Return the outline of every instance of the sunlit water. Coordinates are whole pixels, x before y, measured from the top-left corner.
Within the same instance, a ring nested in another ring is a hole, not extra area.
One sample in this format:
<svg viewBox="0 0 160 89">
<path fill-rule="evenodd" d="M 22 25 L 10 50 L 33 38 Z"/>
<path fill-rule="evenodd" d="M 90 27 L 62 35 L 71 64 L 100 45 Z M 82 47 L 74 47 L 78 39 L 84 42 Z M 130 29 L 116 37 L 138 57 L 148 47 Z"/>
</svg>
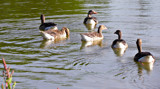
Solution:
<svg viewBox="0 0 160 89">
<path fill-rule="evenodd" d="M 0 3 L 0 12 L 1 10 L 0 19 L 0 55 L 5 58 L 7 63 L 15 72 L 13 75 L 13 80 L 17 82 L 16 89 L 54 89 L 58 88 L 63 89 L 160 89 L 159 83 L 160 81 L 160 70 L 159 72 L 160 64 L 160 56 L 159 58 L 160 48 L 159 42 L 160 34 L 159 36 L 160 30 L 160 15 L 159 10 L 160 0 L 92 0 L 82 1 L 84 0 L 76 1 L 70 0 L 66 1 L 52 0 L 53 1 L 46 0 L 40 1 L 36 0 L 32 1 L 23 1 L 18 0 L 6 1 L 2 0 Z M 104 25 L 108 27 L 108 30 L 104 30 L 103 33 L 104 37 L 103 41 L 96 45 L 92 46 L 87 46 L 81 42 L 80 33 L 88 32 L 87 28 L 83 24 L 83 20 L 86 16 L 86 13 L 91 9 L 93 9 L 99 13 L 95 15 L 93 15 L 99 19 L 99 23 L 96 27 L 95 31 L 99 25 Z M 40 17 L 42 13 L 46 15 L 46 22 L 53 21 L 57 24 L 60 30 L 64 25 L 70 29 L 71 34 L 69 39 L 63 41 L 55 42 L 44 41 L 39 33 Z M 136 42 L 137 38 L 141 38 L 143 42 L 142 45 L 144 51 L 149 51 L 155 56 L 156 60 L 154 64 L 150 66 L 151 68 L 136 64 L 133 60 L 134 55 L 137 53 Z M 117 56 L 114 52 L 111 47 L 112 41 L 117 38 L 117 35 L 113 34 L 117 29 L 121 30 L 123 35 L 122 38 L 125 39 L 129 46 L 123 56 Z M 2 72 L 3 67 L 2 63 L 0 66 L 1 72 Z M 3 80 L 2 76 L 0 80 Z M 0 81 L 1 84 L 4 81 Z"/>
</svg>

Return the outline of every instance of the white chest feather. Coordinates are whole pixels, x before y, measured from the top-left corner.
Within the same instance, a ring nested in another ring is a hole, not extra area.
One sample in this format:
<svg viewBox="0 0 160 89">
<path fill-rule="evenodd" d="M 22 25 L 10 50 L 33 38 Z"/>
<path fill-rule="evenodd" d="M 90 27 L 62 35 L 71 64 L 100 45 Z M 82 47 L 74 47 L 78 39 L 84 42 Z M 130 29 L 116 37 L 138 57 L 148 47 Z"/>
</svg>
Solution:
<svg viewBox="0 0 160 89">
<path fill-rule="evenodd" d="M 93 41 L 93 38 L 89 37 L 85 35 L 81 35 L 81 40 L 86 41 Z"/>
<path fill-rule="evenodd" d="M 142 62 L 154 62 L 154 58 L 150 55 L 149 56 L 145 56 L 140 58 L 139 61 Z"/>
<path fill-rule="evenodd" d="M 126 44 L 125 46 L 122 42 L 118 42 L 112 47 L 115 48 L 120 48 L 125 49 L 129 46 Z"/>
<path fill-rule="evenodd" d="M 42 35 L 43 38 L 47 40 L 54 40 L 54 36 L 52 36 L 49 34 L 42 31 L 40 31 Z"/>
<path fill-rule="evenodd" d="M 96 24 L 94 20 L 92 19 L 88 19 L 86 23 L 89 24 Z"/>
</svg>

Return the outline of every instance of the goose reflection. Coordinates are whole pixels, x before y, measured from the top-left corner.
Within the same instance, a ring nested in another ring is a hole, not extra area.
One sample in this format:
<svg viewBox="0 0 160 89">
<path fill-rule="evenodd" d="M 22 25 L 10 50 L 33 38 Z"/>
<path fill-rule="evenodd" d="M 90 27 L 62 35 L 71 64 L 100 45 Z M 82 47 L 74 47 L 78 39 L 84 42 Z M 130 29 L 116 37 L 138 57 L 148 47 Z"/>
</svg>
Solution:
<svg viewBox="0 0 160 89">
<path fill-rule="evenodd" d="M 141 77 L 142 76 L 143 70 L 143 69 L 147 71 L 147 72 L 149 75 L 152 70 L 153 70 L 154 62 L 146 63 L 148 62 L 142 62 L 144 63 L 140 62 L 136 62 L 136 63 L 138 67 L 138 73 Z"/>
<path fill-rule="evenodd" d="M 84 49 L 83 48 L 92 46 L 99 45 L 97 46 L 102 47 L 102 40 L 99 40 L 95 41 L 87 41 L 89 42 L 86 41 L 82 41 L 82 43 L 80 49 Z"/>
<path fill-rule="evenodd" d="M 60 43 L 68 39 L 66 38 L 62 38 L 64 39 L 55 39 L 54 41 L 52 40 L 43 40 L 41 44 L 40 43 L 40 48 L 45 49 L 54 48 L 55 46 L 55 44 Z"/>
<path fill-rule="evenodd" d="M 84 24 L 87 29 L 89 30 L 93 30 L 94 31 L 96 27 L 96 24 Z"/>
<path fill-rule="evenodd" d="M 123 55 L 126 51 L 128 49 L 122 48 L 112 48 L 114 52 L 117 56 L 123 56 Z"/>
</svg>

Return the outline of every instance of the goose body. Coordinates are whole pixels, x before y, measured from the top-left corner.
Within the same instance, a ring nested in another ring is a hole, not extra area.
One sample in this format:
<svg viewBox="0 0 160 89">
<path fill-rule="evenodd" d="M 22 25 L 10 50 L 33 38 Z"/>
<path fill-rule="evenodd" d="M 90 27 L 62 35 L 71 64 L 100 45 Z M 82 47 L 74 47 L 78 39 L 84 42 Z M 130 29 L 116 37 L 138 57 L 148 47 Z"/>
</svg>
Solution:
<svg viewBox="0 0 160 89">
<path fill-rule="evenodd" d="M 113 34 L 117 34 L 118 35 L 118 39 L 114 40 L 112 44 L 112 48 L 116 48 L 127 49 L 128 47 L 128 45 L 125 40 L 122 39 L 122 32 L 119 30 L 118 30 Z"/>
<path fill-rule="evenodd" d="M 84 41 L 93 41 L 102 40 L 103 39 L 102 30 L 106 29 L 108 28 L 103 25 L 100 25 L 97 32 L 83 33 L 79 34 L 81 35 L 81 40 Z"/>
<path fill-rule="evenodd" d="M 85 18 L 83 23 L 86 24 L 90 24 L 88 25 L 95 24 L 93 25 L 98 24 L 98 19 L 97 21 L 96 17 L 92 17 L 91 15 L 93 14 L 97 14 L 98 13 L 93 10 L 90 10 L 88 13 L 86 18 Z"/>
<path fill-rule="evenodd" d="M 125 42 L 118 40 L 114 40 L 116 41 L 112 43 L 115 45 L 112 45 L 112 48 L 122 48 L 126 49 L 128 46 Z"/>
<path fill-rule="evenodd" d="M 52 40 L 59 39 L 63 39 L 69 37 L 70 32 L 68 28 L 64 27 L 60 30 L 55 30 L 51 29 L 46 31 L 40 31 L 42 35 L 43 38 L 47 40 Z"/>
<path fill-rule="evenodd" d="M 135 55 L 134 60 L 134 61 L 139 62 L 146 62 L 151 63 L 149 62 L 154 62 L 155 60 L 153 56 L 150 52 L 142 52 L 142 48 L 141 43 L 142 45 L 142 40 L 141 39 L 137 39 L 136 45 L 137 44 L 138 53 Z"/>
<path fill-rule="evenodd" d="M 52 22 L 45 22 L 45 16 L 42 14 L 40 18 L 41 20 L 41 25 L 39 27 L 40 30 L 45 31 L 50 29 L 57 30 L 58 28 L 57 29 L 57 24 L 56 24 Z"/>
<path fill-rule="evenodd" d="M 142 53 L 137 53 L 135 56 L 135 61 L 142 62 L 154 62 L 154 59 L 151 53 L 147 52 L 140 52 Z"/>
<path fill-rule="evenodd" d="M 89 25 L 96 24 L 97 24 L 95 20 L 92 18 L 87 18 L 86 22 L 84 23 Z"/>
</svg>

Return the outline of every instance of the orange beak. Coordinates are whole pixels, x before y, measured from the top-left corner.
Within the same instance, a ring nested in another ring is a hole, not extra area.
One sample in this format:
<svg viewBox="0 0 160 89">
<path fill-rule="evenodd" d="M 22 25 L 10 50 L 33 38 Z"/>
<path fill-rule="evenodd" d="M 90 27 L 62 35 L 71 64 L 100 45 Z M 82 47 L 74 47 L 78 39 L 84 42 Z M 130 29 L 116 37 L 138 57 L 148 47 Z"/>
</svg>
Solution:
<svg viewBox="0 0 160 89">
<path fill-rule="evenodd" d="M 97 12 L 93 12 L 93 14 L 99 14 Z"/>
</svg>

